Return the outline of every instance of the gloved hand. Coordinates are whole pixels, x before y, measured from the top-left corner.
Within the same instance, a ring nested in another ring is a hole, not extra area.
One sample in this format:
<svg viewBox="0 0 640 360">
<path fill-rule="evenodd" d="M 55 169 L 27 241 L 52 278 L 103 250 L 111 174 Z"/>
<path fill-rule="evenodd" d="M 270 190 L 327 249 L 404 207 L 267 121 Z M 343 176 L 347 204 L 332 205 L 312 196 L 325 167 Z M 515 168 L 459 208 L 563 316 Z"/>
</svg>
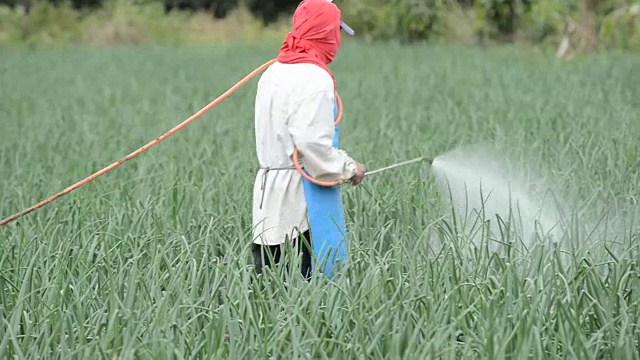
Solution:
<svg viewBox="0 0 640 360">
<path fill-rule="evenodd" d="M 365 174 L 366 170 L 364 165 L 360 163 L 356 163 L 356 172 L 349 181 L 354 185 L 361 183 L 365 176 Z"/>
</svg>

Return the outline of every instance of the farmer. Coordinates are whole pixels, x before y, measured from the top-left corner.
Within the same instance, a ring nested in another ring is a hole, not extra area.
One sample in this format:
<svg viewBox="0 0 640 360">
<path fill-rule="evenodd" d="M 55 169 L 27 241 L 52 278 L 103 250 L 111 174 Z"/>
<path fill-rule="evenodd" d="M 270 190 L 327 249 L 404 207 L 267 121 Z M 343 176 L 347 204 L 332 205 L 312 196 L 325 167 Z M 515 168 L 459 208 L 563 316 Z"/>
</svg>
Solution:
<svg viewBox="0 0 640 360">
<path fill-rule="evenodd" d="M 308 219 L 308 205 L 315 205 L 323 200 L 335 208 L 341 210 L 342 203 L 329 195 L 323 195 L 323 191 L 334 191 L 334 189 L 313 189 L 294 167 L 292 157 L 295 147 L 299 152 L 300 162 L 309 176 L 320 181 L 341 181 L 359 184 L 365 176 L 365 167 L 334 146 L 336 131 L 334 125 L 336 109 L 335 79 L 327 66 L 334 60 L 340 44 L 340 28 L 353 36 L 353 31 L 341 21 L 340 10 L 329 0 L 305 0 L 300 3 L 293 16 L 293 29 L 286 37 L 275 62 L 263 74 L 259 80 L 255 102 L 255 127 L 257 155 L 260 167 L 255 180 L 253 196 L 253 258 L 257 274 L 261 274 L 264 266 L 279 263 L 284 244 L 288 241 L 302 254 L 301 273 L 308 280 L 311 273 L 311 256 L 313 249 L 310 235 L 314 234 Z M 323 233 L 336 230 L 319 228 Z M 321 209 L 315 212 L 327 213 Z"/>
</svg>

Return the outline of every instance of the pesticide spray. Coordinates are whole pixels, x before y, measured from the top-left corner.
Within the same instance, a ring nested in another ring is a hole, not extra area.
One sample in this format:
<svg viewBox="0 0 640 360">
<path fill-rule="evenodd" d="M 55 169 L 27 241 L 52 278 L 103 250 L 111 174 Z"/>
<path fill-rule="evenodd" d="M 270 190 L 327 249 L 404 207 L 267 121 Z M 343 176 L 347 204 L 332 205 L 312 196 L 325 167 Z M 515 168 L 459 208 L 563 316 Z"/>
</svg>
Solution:
<svg viewBox="0 0 640 360">
<path fill-rule="evenodd" d="M 497 154 L 479 146 L 455 150 L 431 159 L 422 157 L 402 162 L 366 173 L 367 176 L 404 166 L 426 162 L 430 164 L 437 184 L 441 201 L 454 217 L 459 231 L 465 239 L 477 246 L 481 246 L 486 243 L 490 251 L 498 251 L 504 245 L 514 248 L 522 244 L 526 248 L 547 242 L 557 243 L 561 240 L 563 225 L 563 213 L 567 208 L 553 196 L 552 187 L 534 174 L 528 173 L 523 168 L 509 164 Z"/>
<path fill-rule="evenodd" d="M 581 254 L 604 261 L 610 261 L 609 254 L 613 254 L 619 258 L 629 256 L 629 242 L 640 238 L 639 219 L 636 202 L 625 207 L 616 201 L 612 203 L 605 200 L 580 201 L 580 196 L 558 191 L 560 184 L 546 178 L 541 170 L 534 168 L 524 161 L 518 162 L 510 161 L 509 157 L 488 147 L 471 146 L 454 150 L 432 158 L 417 158 L 368 172 L 367 176 L 409 165 L 416 166 L 428 162 L 443 206 L 441 223 L 448 234 L 434 233 L 431 242 L 432 249 L 437 251 L 455 238 L 464 249 L 473 251 L 473 247 L 485 249 L 500 256 L 512 250 L 528 259 L 530 254 L 539 250 L 545 253 L 555 248 L 559 250 L 555 257 L 565 264 L 570 264 L 573 256 Z"/>
<path fill-rule="evenodd" d="M 491 251 L 496 251 L 504 245 L 514 246 L 523 245 L 527 248 L 543 241 L 558 242 L 561 236 L 562 222 L 562 207 L 555 199 L 549 185 L 533 174 L 528 174 L 521 168 L 509 164 L 485 148 L 471 147 L 453 151 L 437 157 L 432 161 L 432 171 L 437 183 L 440 196 L 442 201 L 456 219 L 465 238 L 477 246 L 486 243 Z"/>
<path fill-rule="evenodd" d="M 456 229 L 465 239 L 477 246 L 487 245 L 491 252 L 495 252 L 505 245 L 515 249 L 523 245 L 527 249 L 537 244 L 550 243 L 558 244 L 562 237 L 564 215 L 568 207 L 557 200 L 551 187 L 534 174 L 527 174 L 523 168 L 509 164 L 494 152 L 477 146 L 452 151 L 432 159 L 423 157 L 402 162 L 366 173 L 367 176 L 404 166 L 426 162 L 430 164 L 437 184 L 441 201 L 455 219 Z"/>
</svg>

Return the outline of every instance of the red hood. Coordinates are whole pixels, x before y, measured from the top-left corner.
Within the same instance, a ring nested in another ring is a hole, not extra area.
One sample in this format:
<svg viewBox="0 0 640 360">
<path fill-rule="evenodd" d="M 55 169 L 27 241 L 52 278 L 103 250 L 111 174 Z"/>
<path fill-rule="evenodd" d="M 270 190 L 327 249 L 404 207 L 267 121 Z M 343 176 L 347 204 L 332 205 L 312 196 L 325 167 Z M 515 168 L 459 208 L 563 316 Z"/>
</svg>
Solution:
<svg viewBox="0 0 640 360">
<path fill-rule="evenodd" d="M 304 0 L 299 5 L 293 17 L 293 29 L 287 35 L 279 52 L 277 60 L 282 63 L 313 63 L 325 69 L 333 77 L 327 65 L 333 62 L 338 50 L 340 43 L 341 15 L 336 5 L 326 0 Z"/>
</svg>

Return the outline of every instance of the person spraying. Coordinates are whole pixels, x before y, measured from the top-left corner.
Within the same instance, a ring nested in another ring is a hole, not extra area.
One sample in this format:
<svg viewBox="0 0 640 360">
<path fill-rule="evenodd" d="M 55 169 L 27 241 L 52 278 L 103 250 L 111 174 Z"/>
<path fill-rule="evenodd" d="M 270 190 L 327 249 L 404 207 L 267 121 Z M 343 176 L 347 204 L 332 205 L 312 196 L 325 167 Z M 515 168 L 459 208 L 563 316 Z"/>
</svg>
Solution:
<svg viewBox="0 0 640 360">
<path fill-rule="evenodd" d="M 294 12 L 292 31 L 287 34 L 276 61 L 268 67 L 259 79 L 255 101 L 255 129 L 257 158 L 260 166 L 254 183 L 253 200 L 253 259 L 256 273 L 261 274 L 264 266 L 279 264 L 285 242 L 290 241 L 302 256 L 300 271 L 309 280 L 312 269 L 312 254 L 326 264 L 319 270 L 331 278 L 334 266 L 346 259 L 346 232 L 339 186 L 319 186 L 307 180 L 295 169 L 293 159 L 296 148 L 305 173 L 318 181 L 358 184 L 365 178 L 365 167 L 353 159 L 344 151 L 338 148 L 338 129 L 334 122 L 338 113 L 338 99 L 336 81 L 328 66 L 335 59 L 341 40 L 341 29 L 353 36 L 353 31 L 341 19 L 341 11 L 329 0 L 303 0 Z"/>
</svg>

